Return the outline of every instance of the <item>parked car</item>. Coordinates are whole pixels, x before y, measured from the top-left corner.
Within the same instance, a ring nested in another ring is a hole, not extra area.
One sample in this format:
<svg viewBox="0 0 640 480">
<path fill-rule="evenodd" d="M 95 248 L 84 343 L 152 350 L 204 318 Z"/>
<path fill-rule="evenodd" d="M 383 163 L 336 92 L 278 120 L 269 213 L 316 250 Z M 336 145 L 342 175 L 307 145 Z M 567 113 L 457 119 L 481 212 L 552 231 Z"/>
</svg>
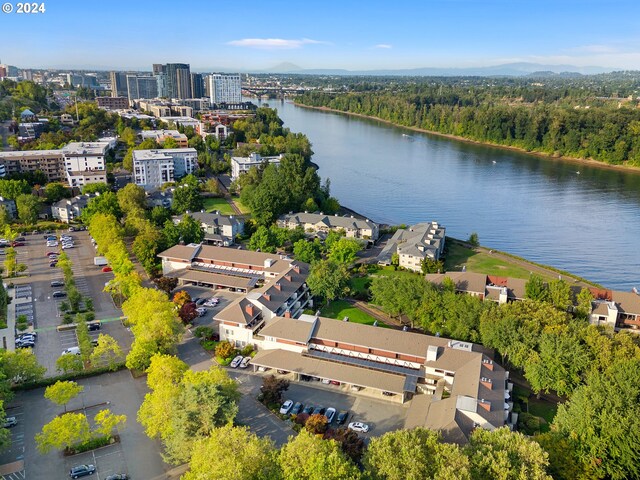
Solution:
<svg viewBox="0 0 640 480">
<path fill-rule="evenodd" d="M 80 349 L 80 348 L 76 346 L 77 347 L 71 347 L 66 349 L 62 352 L 61 356 L 63 355 L 72 354 L 79 355 L 81 354 Z"/>
<path fill-rule="evenodd" d="M 206 300 L 205 298 L 197 298 L 197 299 L 193 301 L 195 302 L 197 306 L 201 306 L 205 304 Z"/>
<path fill-rule="evenodd" d="M 58 262 L 59 261 L 55 260 L 49 263 L 49 267 L 56 267 Z"/>
<path fill-rule="evenodd" d="M 55 280 L 50 283 L 51 288 L 52 287 L 62 287 L 66 284 L 61 280 Z"/>
<path fill-rule="evenodd" d="M 37 332 L 33 331 L 34 332 L 29 332 L 23 333 L 18 335 L 18 338 L 33 337 L 37 339 Z"/>
<path fill-rule="evenodd" d="M 293 406 L 290 412 L 292 415 L 301 413 L 303 409 L 303 404 L 300 402 L 296 402 Z"/>
<path fill-rule="evenodd" d="M 100 320 L 97 320 L 93 321 L 87 322 L 87 326 L 89 331 L 96 331 L 101 329 L 101 322 Z"/>
<path fill-rule="evenodd" d="M 329 423 L 330 424 L 333 420 L 336 414 L 336 409 L 332 407 L 328 407 L 325 413 L 325 417 L 327 418 L 327 423 Z"/>
<path fill-rule="evenodd" d="M 3 425 L 3 428 L 10 428 L 17 425 L 17 421 L 16 417 L 6 417 L 5 421 Z"/>
<path fill-rule="evenodd" d="M 72 244 L 63 244 L 61 248 L 64 250 L 74 248 L 74 245 Z"/>
<path fill-rule="evenodd" d="M 107 476 L 105 480 L 129 480 L 129 479 L 128 475 L 124 474 L 114 474 L 114 475 Z"/>
<path fill-rule="evenodd" d="M 240 364 L 242 362 L 243 358 L 241 355 L 239 355 L 235 357 L 230 364 L 230 367 L 233 368 L 237 368 Z"/>
<path fill-rule="evenodd" d="M 35 346 L 35 342 L 33 341 L 26 340 L 24 341 L 17 341 L 15 346 L 18 348 L 34 348 Z"/>
<path fill-rule="evenodd" d="M 26 238 L 22 236 L 15 238 L 15 241 L 20 242 L 26 242 Z"/>
<path fill-rule="evenodd" d="M 339 386 L 342 384 L 338 381 L 331 380 L 330 382 L 332 386 L 333 385 Z"/>
<path fill-rule="evenodd" d="M 304 408 L 302 413 L 304 413 L 310 415 L 311 415 L 315 407 L 311 405 L 308 405 L 308 406 Z"/>
<path fill-rule="evenodd" d="M 93 339 L 91 340 L 91 344 L 93 347 L 97 347 L 98 345 L 98 339 Z"/>
<path fill-rule="evenodd" d="M 107 266 L 105 267 L 104 267 L 100 270 L 104 273 L 112 272 L 112 267 Z"/>
<path fill-rule="evenodd" d="M 67 296 L 66 292 L 62 291 L 56 291 L 52 293 L 52 297 L 55 298 L 63 298 Z"/>
<path fill-rule="evenodd" d="M 6 253 L 4 249 L 0 249 L 0 255 L 5 255 Z"/>
<path fill-rule="evenodd" d="M 284 414 L 285 415 L 289 413 L 295 403 L 291 400 L 286 400 L 282 405 L 279 411 L 280 414 Z"/>
<path fill-rule="evenodd" d="M 324 414 L 325 410 L 323 407 L 318 406 L 316 407 L 315 407 L 312 413 L 312 415 L 320 414 L 320 415 Z"/>
<path fill-rule="evenodd" d="M 204 302 L 204 306 L 208 306 L 210 307 L 217 306 L 219 303 L 219 299 L 216 297 L 211 297 Z"/>
<path fill-rule="evenodd" d="M 24 246 L 25 244 L 24 242 L 20 241 L 13 241 L 11 244 L 12 247 Z"/>
<path fill-rule="evenodd" d="M 35 342 L 37 339 L 35 335 L 33 334 L 23 334 L 16 338 L 15 343 L 17 344 L 20 342 Z"/>
<path fill-rule="evenodd" d="M 197 311 L 199 317 L 206 315 L 207 311 L 207 309 L 203 307 L 199 307 L 197 308 L 196 309 L 196 313 Z"/>
<path fill-rule="evenodd" d="M 50 257 L 52 256 L 56 256 L 56 257 L 58 256 L 58 252 L 54 251 L 48 251 L 46 254 L 46 256 Z"/>
<path fill-rule="evenodd" d="M 337 424 L 342 425 L 345 423 L 348 417 L 349 413 L 348 411 L 343 410 L 339 412 L 337 416 Z"/>
<path fill-rule="evenodd" d="M 88 465 L 85 464 L 72 467 L 70 470 L 69 476 L 74 479 L 85 476 L 91 475 L 96 472 L 96 467 L 93 465 Z"/>
<path fill-rule="evenodd" d="M 239 366 L 241 368 L 247 368 L 251 360 L 251 357 L 249 356 L 245 356 Z"/>
<path fill-rule="evenodd" d="M 348 424 L 348 429 L 356 432 L 360 432 L 365 433 L 369 431 L 369 427 L 368 425 L 361 422 L 352 422 Z"/>
</svg>

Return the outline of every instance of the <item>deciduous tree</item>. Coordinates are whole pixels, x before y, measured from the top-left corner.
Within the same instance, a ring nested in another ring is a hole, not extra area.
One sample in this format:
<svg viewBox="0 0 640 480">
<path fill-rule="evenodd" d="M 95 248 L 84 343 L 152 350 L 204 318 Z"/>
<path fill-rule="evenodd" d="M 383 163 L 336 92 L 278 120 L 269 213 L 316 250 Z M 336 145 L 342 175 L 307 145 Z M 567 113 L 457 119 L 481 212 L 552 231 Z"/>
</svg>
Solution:
<svg viewBox="0 0 640 480">
<path fill-rule="evenodd" d="M 307 279 L 307 283 L 313 294 L 323 298 L 328 302 L 346 295 L 348 291 L 348 283 L 350 276 L 344 264 L 337 264 L 329 260 L 320 260 L 311 267 L 309 275 Z"/>
<path fill-rule="evenodd" d="M 47 454 L 51 449 L 59 449 L 68 448 L 80 443 L 87 441 L 90 437 L 90 428 L 89 423 L 85 415 L 80 413 L 67 413 L 55 418 L 44 426 L 41 432 L 37 434 L 35 438 L 37 447 L 41 454 Z"/>
<path fill-rule="evenodd" d="M 282 395 L 284 391 L 288 390 L 289 386 L 289 381 L 285 379 L 279 378 L 274 375 L 269 375 L 263 378 L 263 384 L 261 388 L 264 404 L 277 404 L 282 403 Z"/>
<path fill-rule="evenodd" d="M 94 419 L 96 426 L 95 431 L 100 434 L 107 437 L 111 437 L 114 430 L 120 431 L 123 427 L 127 419 L 126 415 L 117 415 L 108 409 L 102 409 L 95 415 Z"/>
<path fill-rule="evenodd" d="M 122 360 L 123 356 L 122 350 L 115 339 L 109 335 L 100 333 L 98 337 L 97 345 L 93 349 L 91 356 L 91 361 L 92 365 L 107 364 L 109 368 L 114 371 L 117 367 L 118 362 Z"/>
<path fill-rule="evenodd" d="M 18 213 L 18 217 L 21 222 L 27 225 L 34 225 L 37 221 L 41 202 L 39 198 L 30 194 L 22 194 L 17 197 L 16 201 L 16 205 Z"/>
<path fill-rule="evenodd" d="M 329 251 L 328 259 L 339 264 L 350 265 L 356 260 L 357 254 L 362 248 L 362 244 L 355 239 L 340 238 L 339 240 L 333 243 Z"/>
<path fill-rule="evenodd" d="M 63 405 L 66 413 L 66 406 L 69 401 L 74 398 L 84 390 L 84 387 L 72 381 L 57 381 L 56 383 L 47 387 L 45 391 L 44 397 L 58 405 Z"/>
</svg>

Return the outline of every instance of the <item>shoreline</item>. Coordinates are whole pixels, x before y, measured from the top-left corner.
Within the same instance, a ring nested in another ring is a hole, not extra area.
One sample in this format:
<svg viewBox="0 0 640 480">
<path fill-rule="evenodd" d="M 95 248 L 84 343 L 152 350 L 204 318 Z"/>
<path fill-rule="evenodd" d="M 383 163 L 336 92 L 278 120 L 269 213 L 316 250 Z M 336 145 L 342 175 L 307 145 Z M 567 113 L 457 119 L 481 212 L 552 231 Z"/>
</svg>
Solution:
<svg viewBox="0 0 640 480">
<path fill-rule="evenodd" d="M 492 143 L 479 141 L 451 134 L 447 134 L 415 127 L 401 125 L 373 116 L 339 110 L 327 107 L 319 107 L 306 105 L 291 101 L 295 106 L 327 112 L 336 113 L 378 121 L 399 128 L 421 133 L 424 133 L 449 139 L 472 144 L 502 149 L 535 156 L 546 160 L 590 166 L 629 173 L 640 174 L 640 167 L 628 165 L 614 165 L 591 159 L 562 156 L 557 156 L 540 152 L 532 151 L 528 151 L 520 147 L 496 144 Z"/>
</svg>

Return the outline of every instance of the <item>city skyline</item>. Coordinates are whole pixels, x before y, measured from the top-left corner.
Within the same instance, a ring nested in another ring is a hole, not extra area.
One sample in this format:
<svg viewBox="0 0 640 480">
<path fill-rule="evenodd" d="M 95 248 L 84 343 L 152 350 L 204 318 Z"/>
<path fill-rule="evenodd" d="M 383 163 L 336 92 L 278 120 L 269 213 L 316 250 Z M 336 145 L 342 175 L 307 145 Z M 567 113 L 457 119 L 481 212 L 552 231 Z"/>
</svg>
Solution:
<svg viewBox="0 0 640 480">
<path fill-rule="evenodd" d="M 0 51 L 0 59 L 5 63 L 27 68 L 150 70 L 153 63 L 183 62 L 190 64 L 193 71 L 239 71 L 266 70 L 283 63 L 291 63 L 303 69 L 344 69 L 353 70 L 406 69 L 427 67 L 452 68 L 479 67 L 521 62 L 629 69 L 640 69 L 640 39 L 636 26 L 640 5 L 627 0 L 609 2 L 589 1 L 540 2 L 527 6 L 501 0 L 486 1 L 452 0 L 427 2 L 393 8 L 379 1 L 369 2 L 366 7 L 335 2 L 297 4 L 285 1 L 272 2 L 267 11 L 257 2 L 244 3 L 242 10 L 231 4 L 191 3 L 187 9 L 166 1 L 136 4 L 116 0 L 109 5 L 113 15 L 107 18 L 104 11 L 97 11 L 93 4 L 71 0 L 63 5 L 47 4 L 46 13 L 35 15 L 0 14 L 0 26 L 7 37 L 21 40 Z M 211 28 L 191 28 L 196 19 L 210 23 Z"/>
</svg>

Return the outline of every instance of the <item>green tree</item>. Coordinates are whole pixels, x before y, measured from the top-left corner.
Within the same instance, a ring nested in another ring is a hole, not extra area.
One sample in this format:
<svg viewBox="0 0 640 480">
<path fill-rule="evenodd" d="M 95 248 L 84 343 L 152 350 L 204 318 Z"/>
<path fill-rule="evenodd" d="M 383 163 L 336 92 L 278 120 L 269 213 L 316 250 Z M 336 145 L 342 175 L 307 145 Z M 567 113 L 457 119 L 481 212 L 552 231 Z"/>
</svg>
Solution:
<svg viewBox="0 0 640 480">
<path fill-rule="evenodd" d="M 457 445 L 449 444 L 441 442 L 439 434 L 423 427 L 410 430 L 399 430 L 386 433 L 380 437 L 372 439 L 363 458 L 363 462 L 367 476 L 372 480 L 410 480 L 450 478 L 471 480 L 469 460 Z"/>
<path fill-rule="evenodd" d="M 339 240 L 333 243 L 329 251 L 328 259 L 336 263 L 348 265 L 352 264 L 357 259 L 357 254 L 362 248 L 362 244 L 355 239 L 340 238 Z"/>
<path fill-rule="evenodd" d="M 584 463 L 579 459 L 573 443 L 565 436 L 555 431 L 551 431 L 546 433 L 535 436 L 534 439 L 549 456 L 549 462 L 548 473 L 556 480 L 594 480 L 600 477 L 593 472 L 593 466 Z"/>
<path fill-rule="evenodd" d="M 561 279 L 549 281 L 548 288 L 550 302 L 557 308 L 563 311 L 567 311 L 572 304 L 572 292 L 569 284 Z"/>
<path fill-rule="evenodd" d="M 47 387 L 45 391 L 44 397 L 56 404 L 64 406 L 65 412 L 67 404 L 70 400 L 74 398 L 84 390 L 84 387 L 72 381 L 57 381 L 56 383 Z"/>
<path fill-rule="evenodd" d="M 282 447 L 279 457 L 279 461 L 283 474 L 283 479 L 288 480 L 357 480 L 361 478 L 360 471 L 343 453 L 339 444 L 333 440 L 324 440 L 304 430 Z"/>
<path fill-rule="evenodd" d="M 588 288 L 582 288 L 577 296 L 577 306 L 576 311 L 579 317 L 583 319 L 587 319 L 590 314 L 592 310 L 592 302 L 594 299 L 593 295 Z"/>
<path fill-rule="evenodd" d="M 346 295 L 348 291 L 348 283 L 350 276 L 344 264 L 337 264 L 329 260 L 320 260 L 311 267 L 309 275 L 307 279 L 307 283 L 314 296 L 319 296 L 325 299 L 327 303 L 335 299 Z"/>
<path fill-rule="evenodd" d="M 84 185 L 82 189 L 82 194 L 86 194 L 99 193 L 103 194 L 111 191 L 110 187 L 105 183 L 99 182 L 95 182 L 97 183 L 92 183 Z"/>
<path fill-rule="evenodd" d="M 549 301 L 549 289 L 547 285 L 544 281 L 539 275 L 535 274 L 531 274 L 530 278 L 525 285 L 525 292 L 526 298 L 537 301 Z"/>
<path fill-rule="evenodd" d="M 180 231 L 181 236 L 185 244 L 192 243 L 200 243 L 204 238 L 204 232 L 199 222 L 194 219 L 191 215 L 185 214 L 182 218 L 178 227 Z"/>
<path fill-rule="evenodd" d="M 99 213 L 106 215 L 111 215 L 118 219 L 122 216 L 122 212 L 120 208 L 116 194 L 109 191 L 89 200 L 86 207 L 82 211 L 81 216 L 83 223 L 90 224 L 93 216 Z"/>
<path fill-rule="evenodd" d="M 492 431 L 477 428 L 473 431 L 468 445 L 465 449 L 471 461 L 471 478 L 481 480 L 485 479 L 522 480 L 553 480 L 546 472 L 548 465 L 548 455 L 538 444 L 519 432 L 511 432 L 506 426 Z"/>
<path fill-rule="evenodd" d="M 316 238 L 311 242 L 304 239 L 299 240 L 293 244 L 293 252 L 296 259 L 302 262 L 308 263 L 312 263 L 320 259 L 321 257 L 322 246 L 320 240 Z"/>
<path fill-rule="evenodd" d="M 34 225 L 37 221 L 41 202 L 39 198 L 30 194 L 22 194 L 17 197 L 16 201 L 16 205 L 18 213 L 18 217 L 21 222 L 27 225 Z"/>
<path fill-rule="evenodd" d="M 45 425 L 40 433 L 36 434 L 36 446 L 41 454 L 46 454 L 52 449 L 59 449 L 68 448 L 80 443 L 87 441 L 91 437 L 89 422 L 84 414 L 76 413 L 65 413 Z"/>
<path fill-rule="evenodd" d="M 170 210 L 160 206 L 156 206 L 151 210 L 150 215 L 150 219 L 152 223 L 158 227 L 162 227 L 165 223 L 171 219 L 171 214 Z"/>
<path fill-rule="evenodd" d="M 479 241 L 479 237 L 477 233 L 476 232 L 472 232 L 467 241 L 470 245 L 476 247 L 480 245 Z"/>
<path fill-rule="evenodd" d="M 65 184 L 58 182 L 53 182 L 45 185 L 44 192 L 46 199 L 48 203 L 54 203 L 59 201 L 64 198 L 70 198 L 72 195 L 71 191 Z"/>
<path fill-rule="evenodd" d="M 136 132 L 130 127 L 125 127 L 121 134 L 120 135 L 120 140 L 123 142 L 130 148 L 135 146 L 136 138 Z"/>
<path fill-rule="evenodd" d="M 118 362 L 123 358 L 123 354 L 122 350 L 115 339 L 109 335 L 103 334 L 99 334 L 97 344 L 93 349 L 90 358 L 92 365 L 104 364 L 106 363 L 112 371 L 116 370 Z"/>
<path fill-rule="evenodd" d="M 426 257 L 421 261 L 421 270 L 423 274 L 441 273 L 444 272 L 444 262 L 441 260 L 436 260 Z"/>
<path fill-rule="evenodd" d="M 39 364 L 35 355 L 32 351 L 20 349 L 14 352 L 5 351 L 1 354 L 2 364 L 2 370 L 5 378 L 16 384 L 22 383 L 33 382 L 43 378 L 47 369 Z"/>
<path fill-rule="evenodd" d="M 588 378 L 586 384 L 576 389 L 568 402 L 560 405 L 553 424 L 557 431 L 568 439 L 577 452 L 579 459 L 592 467 L 599 478 L 623 479 L 628 478 L 638 478 L 640 474 L 640 464 L 635 460 L 640 452 L 640 405 L 637 401 L 640 390 L 640 359 L 616 361 L 605 372 L 595 372 Z"/>
<path fill-rule="evenodd" d="M 249 249 L 268 253 L 275 253 L 279 243 L 277 238 L 273 234 L 271 230 L 265 226 L 261 225 L 256 230 L 250 238 L 248 246 Z"/>
<path fill-rule="evenodd" d="M 32 188 L 26 180 L 10 180 L 0 179 L 0 196 L 6 199 L 15 200 L 21 195 L 25 194 L 29 194 L 32 192 Z"/>
<path fill-rule="evenodd" d="M 268 437 L 261 438 L 250 432 L 248 428 L 225 425 L 219 428 L 214 429 L 208 437 L 200 439 L 194 443 L 190 464 L 190 470 L 182 478 L 186 480 L 197 480 L 210 477 L 214 471 L 216 480 L 277 480 L 282 478 L 277 460 L 277 452 L 272 442 Z"/>
<path fill-rule="evenodd" d="M 203 199 L 200 194 L 199 188 L 196 183 L 195 186 L 189 183 L 179 185 L 175 190 L 174 193 L 173 209 L 176 214 L 181 214 L 187 212 L 187 211 L 192 212 L 201 210 L 203 207 Z"/>
<path fill-rule="evenodd" d="M 143 211 L 146 207 L 146 197 L 144 188 L 130 182 L 117 192 L 117 201 L 122 212 L 126 215 L 136 211 Z"/>
<path fill-rule="evenodd" d="M 96 427 L 95 431 L 100 434 L 106 437 L 111 437 L 114 429 L 121 430 L 126 422 L 127 418 L 126 415 L 116 415 L 108 409 L 102 409 L 95 415 L 94 420 Z"/>
<path fill-rule="evenodd" d="M 66 354 L 60 356 L 56 361 L 56 366 L 57 370 L 65 374 L 72 373 L 76 373 L 82 371 L 84 367 L 82 359 L 79 355 Z"/>
</svg>

